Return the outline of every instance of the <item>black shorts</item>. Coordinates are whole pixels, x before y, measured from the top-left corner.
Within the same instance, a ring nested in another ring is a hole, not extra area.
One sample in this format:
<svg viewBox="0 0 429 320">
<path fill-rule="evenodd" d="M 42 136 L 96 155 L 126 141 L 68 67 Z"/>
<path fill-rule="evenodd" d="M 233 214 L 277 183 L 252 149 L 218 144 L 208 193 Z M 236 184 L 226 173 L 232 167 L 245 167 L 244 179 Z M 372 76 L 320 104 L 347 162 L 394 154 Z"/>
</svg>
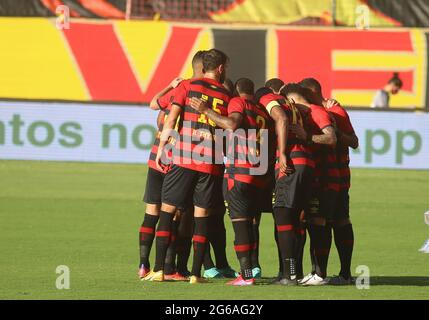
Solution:
<svg viewBox="0 0 429 320">
<path fill-rule="evenodd" d="M 307 166 L 297 165 L 294 172 L 290 175 L 284 176 L 277 180 L 275 188 L 275 192 L 274 207 L 286 207 L 301 210 L 305 208 L 311 196 L 311 186 L 313 178 L 313 169 Z"/>
<path fill-rule="evenodd" d="M 336 208 L 338 197 L 338 192 L 333 190 L 322 190 L 318 188 L 312 191 L 311 198 L 309 202 L 305 211 L 305 216 L 306 220 L 313 218 L 324 218 L 328 221 L 332 221 Z"/>
<path fill-rule="evenodd" d="M 205 209 L 214 208 L 216 199 L 215 200 L 216 176 L 210 174 L 192 170 L 175 165 L 172 165 L 170 169 L 165 176 L 162 191 L 162 203 L 174 206 L 178 208 L 185 208 L 187 205 L 187 200 L 191 195 L 193 200 L 193 205 Z"/>
<path fill-rule="evenodd" d="M 256 204 L 258 213 L 271 213 L 273 212 L 274 190 L 274 186 L 275 182 L 273 180 L 273 183 L 268 185 L 267 186 L 263 188 L 259 188 L 256 196 L 257 200 Z"/>
<path fill-rule="evenodd" d="M 225 209 L 225 201 L 223 193 L 223 182 L 224 178 L 222 174 L 221 176 L 215 176 L 214 203 L 214 208 L 221 210 L 223 209 L 221 208 Z"/>
<path fill-rule="evenodd" d="M 274 190 L 276 182 L 276 178 L 274 168 L 272 166 L 264 176 L 265 186 L 261 188 L 258 188 L 257 197 L 257 213 L 273 213 L 274 194 Z"/>
<path fill-rule="evenodd" d="M 223 184 L 223 191 L 224 197 L 226 201 L 229 214 L 232 219 L 237 218 L 253 218 L 256 214 L 258 210 L 257 205 L 257 198 L 258 188 L 253 185 L 229 179 L 224 179 Z M 228 185 L 228 180 L 234 184 L 229 186 Z"/>
<path fill-rule="evenodd" d="M 162 188 L 165 174 L 152 168 L 148 168 L 147 177 L 145 190 L 144 194 L 143 201 L 147 204 L 161 205 L 162 201 L 161 200 Z"/>
<path fill-rule="evenodd" d="M 349 212 L 349 189 L 342 189 L 338 194 L 335 209 L 333 216 L 333 220 L 342 220 L 347 219 L 350 217 Z"/>
</svg>

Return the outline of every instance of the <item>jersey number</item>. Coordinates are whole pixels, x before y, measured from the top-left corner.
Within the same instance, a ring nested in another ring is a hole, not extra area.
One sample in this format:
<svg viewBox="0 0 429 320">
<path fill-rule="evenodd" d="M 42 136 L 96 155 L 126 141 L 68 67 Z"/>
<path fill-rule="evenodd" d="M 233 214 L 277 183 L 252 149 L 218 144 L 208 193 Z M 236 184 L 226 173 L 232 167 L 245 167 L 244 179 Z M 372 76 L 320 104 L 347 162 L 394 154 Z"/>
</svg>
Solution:
<svg viewBox="0 0 429 320">
<path fill-rule="evenodd" d="M 220 99 L 216 98 L 213 98 L 212 103 L 212 111 L 213 109 L 216 113 L 221 114 L 221 111 L 218 107 L 218 105 L 224 105 L 224 101 Z M 198 121 L 200 123 L 208 124 L 213 127 L 216 127 L 216 124 L 205 115 L 204 114 L 200 114 Z M 205 101 L 209 101 L 209 97 L 208 96 L 203 94 L 201 98 L 201 99 Z"/>
</svg>

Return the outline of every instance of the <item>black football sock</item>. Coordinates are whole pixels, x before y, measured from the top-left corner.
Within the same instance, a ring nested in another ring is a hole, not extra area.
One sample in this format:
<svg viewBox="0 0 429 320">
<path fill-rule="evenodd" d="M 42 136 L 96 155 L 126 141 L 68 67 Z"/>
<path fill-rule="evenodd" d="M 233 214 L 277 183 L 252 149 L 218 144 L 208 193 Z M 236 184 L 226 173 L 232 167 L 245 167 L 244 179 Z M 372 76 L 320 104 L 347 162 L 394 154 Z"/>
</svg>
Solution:
<svg viewBox="0 0 429 320">
<path fill-rule="evenodd" d="M 195 217 L 195 226 L 193 239 L 194 251 L 192 268 L 191 275 L 199 277 L 201 276 L 201 270 L 208 242 L 207 236 L 208 228 L 208 217 Z"/>
<path fill-rule="evenodd" d="M 162 211 L 161 210 L 160 214 L 158 226 L 156 233 L 156 257 L 154 271 L 164 270 L 164 266 L 167 250 L 170 242 L 172 227 L 172 222 L 175 214 Z"/>
<path fill-rule="evenodd" d="M 274 236 L 277 248 L 278 259 L 279 269 L 278 273 L 281 275 L 282 273 L 283 275 L 283 265 L 282 260 L 281 253 L 279 245 L 277 229 L 275 222 L 274 225 Z M 275 221 L 275 218 L 274 219 Z"/>
<path fill-rule="evenodd" d="M 140 228 L 139 234 L 140 252 L 140 263 L 139 268 L 143 265 L 148 268 L 150 268 L 150 264 L 149 259 L 150 253 L 155 235 L 155 230 L 159 217 L 157 216 L 146 213 L 142 224 Z"/>
<path fill-rule="evenodd" d="M 306 241 L 306 230 L 305 226 L 301 224 L 297 229 L 296 232 L 296 263 L 296 267 L 297 279 L 301 279 L 304 277 L 303 264 L 303 257 L 304 249 Z"/>
<path fill-rule="evenodd" d="M 259 223 L 257 222 L 253 222 L 252 225 L 252 231 L 254 242 L 254 248 L 251 252 L 251 260 L 252 268 L 260 268 L 259 257 Z"/>
<path fill-rule="evenodd" d="M 183 275 L 189 275 L 188 267 L 188 263 L 190 255 L 192 244 L 192 239 L 194 226 L 193 211 L 185 211 L 181 218 L 178 231 L 178 236 L 176 241 L 177 263 L 177 271 Z"/>
<path fill-rule="evenodd" d="M 295 230 L 297 223 L 296 210 L 289 208 L 274 208 L 274 211 L 277 229 L 279 246 L 281 253 L 283 268 L 283 277 L 289 279 L 296 279 L 296 237 Z"/>
<path fill-rule="evenodd" d="M 318 269 L 317 264 L 316 258 L 315 257 L 315 253 L 314 244 L 320 242 L 320 234 L 317 230 L 317 226 L 310 224 L 309 224 L 307 228 L 310 241 L 309 251 L 311 262 L 311 273 L 314 274 L 316 273 L 316 269 Z"/>
<path fill-rule="evenodd" d="M 208 243 L 206 249 L 204 257 L 203 266 L 204 266 L 204 270 L 207 270 L 215 267 L 215 264 L 211 256 L 211 252 L 210 243 Z"/>
<path fill-rule="evenodd" d="M 310 237 L 310 244 L 309 249 L 311 265 L 311 274 L 315 275 L 317 266 L 316 258 L 314 252 L 314 250 L 311 239 L 311 235 Z M 311 232 L 310 233 L 310 228 L 309 231 L 309 236 Z"/>
<path fill-rule="evenodd" d="M 253 277 L 252 272 L 252 267 L 251 262 L 250 253 L 252 249 L 254 240 L 252 238 L 252 227 L 250 221 L 233 221 L 232 223 L 235 235 L 234 247 L 240 266 L 241 272 L 241 276 L 245 279 L 249 279 Z"/>
<path fill-rule="evenodd" d="M 225 268 L 229 266 L 226 254 L 226 231 L 224 221 L 224 215 L 225 211 L 224 207 L 216 209 L 217 210 L 214 214 L 209 216 L 209 220 L 208 237 L 210 243 L 213 249 L 214 254 L 217 268 L 221 269 Z"/>
<path fill-rule="evenodd" d="M 167 250 L 164 268 L 164 271 L 166 275 L 171 275 L 175 273 L 176 271 L 176 241 L 178 228 L 180 221 L 173 221 L 172 224 L 172 229 L 170 237 L 170 243 Z"/>
<path fill-rule="evenodd" d="M 343 226 L 334 228 L 334 237 L 341 264 L 341 268 L 340 275 L 347 279 L 351 278 L 351 263 L 354 244 L 354 234 L 352 224 L 348 224 Z"/>
<path fill-rule="evenodd" d="M 330 250 L 332 245 L 332 237 L 333 229 L 331 224 L 325 226 L 325 241 L 326 239 L 325 247 L 326 251 L 327 249 L 326 262 L 326 270 L 325 272 L 327 276 L 327 274 L 328 262 L 330 254 Z"/>
<path fill-rule="evenodd" d="M 314 261 L 312 261 L 315 265 L 315 273 L 321 277 L 325 278 L 327 274 L 327 267 L 329 255 L 330 247 L 330 243 L 332 238 L 331 233 L 331 226 L 326 226 L 310 225 L 308 229 L 309 230 L 311 245 L 311 253 L 312 251 Z"/>
<path fill-rule="evenodd" d="M 189 236 L 184 237 L 179 235 L 176 241 L 177 263 L 177 271 L 182 274 L 184 274 L 188 272 L 188 262 L 190 254 L 190 252 L 192 244 L 192 237 L 187 237 Z"/>
</svg>

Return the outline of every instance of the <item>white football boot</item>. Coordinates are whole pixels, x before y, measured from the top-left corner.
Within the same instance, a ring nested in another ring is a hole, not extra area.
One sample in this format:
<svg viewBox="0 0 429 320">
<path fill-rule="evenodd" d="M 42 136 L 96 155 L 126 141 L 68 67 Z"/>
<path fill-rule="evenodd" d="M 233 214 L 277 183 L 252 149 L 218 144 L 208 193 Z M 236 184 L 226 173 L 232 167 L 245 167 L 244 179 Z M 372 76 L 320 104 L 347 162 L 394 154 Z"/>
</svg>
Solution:
<svg viewBox="0 0 429 320">
<path fill-rule="evenodd" d="M 314 274 L 310 273 L 305 276 L 304 277 L 304 278 L 298 280 L 298 284 L 302 285 L 304 284 L 314 276 L 312 275 Z"/>
<path fill-rule="evenodd" d="M 429 253 L 429 239 L 425 241 L 423 245 L 419 250 L 421 252 L 425 253 Z"/>
<path fill-rule="evenodd" d="M 301 285 L 306 286 L 320 286 L 325 285 L 328 283 L 327 279 L 325 279 L 321 277 L 316 274 L 315 274 L 309 279 L 305 282 L 306 283 L 301 282 Z"/>
</svg>

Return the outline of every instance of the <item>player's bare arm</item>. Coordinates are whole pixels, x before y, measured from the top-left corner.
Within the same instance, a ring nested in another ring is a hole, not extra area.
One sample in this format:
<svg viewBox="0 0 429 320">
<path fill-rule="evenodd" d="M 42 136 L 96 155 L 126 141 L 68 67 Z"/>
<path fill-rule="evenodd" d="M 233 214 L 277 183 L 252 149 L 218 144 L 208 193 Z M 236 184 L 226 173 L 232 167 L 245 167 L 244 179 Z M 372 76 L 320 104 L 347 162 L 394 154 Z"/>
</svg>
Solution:
<svg viewBox="0 0 429 320">
<path fill-rule="evenodd" d="M 152 99 L 149 106 L 153 110 L 159 110 L 159 106 L 157 100 L 167 93 L 171 90 L 177 87 L 183 79 L 179 77 L 177 78 L 176 78 L 166 87 L 155 95 Z"/>
<path fill-rule="evenodd" d="M 337 140 L 334 127 L 333 126 L 329 126 L 325 128 L 322 130 L 323 134 L 319 135 L 315 135 L 309 136 L 309 135 L 305 130 L 303 127 L 298 124 L 294 124 L 296 125 L 291 125 L 291 131 L 297 135 L 299 139 L 314 142 L 312 143 L 322 144 L 335 146 L 337 142 Z"/>
<path fill-rule="evenodd" d="M 337 142 L 337 140 L 334 127 L 332 126 L 328 126 L 322 130 L 323 134 L 319 135 L 313 135 L 311 136 L 311 140 L 313 143 L 320 144 L 335 146 Z"/>
<path fill-rule="evenodd" d="M 161 134 L 160 141 L 156 158 L 155 162 L 158 169 L 162 170 L 163 172 L 165 165 L 162 164 L 162 158 L 164 153 L 164 149 L 169 137 L 172 130 L 174 130 L 175 125 L 180 114 L 182 110 L 178 105 L 172 104 L 170 112 L 168 115 L 166 120 L 165 120 L 163 129 Z"/>
<path fill-rule="evenodd" d="M 280 171 L 284 174 L 290 173 L 287 166 L 287 158 L 286 154 L 287 142 L 287 137 L 289 128 L 287 115 L 280 106 L 275 106 L 270 110 L 270 115 L 275 122 L 275 128 L 277 136 L 277 141 L 279 153 L 279 159 Z"/>
<path fill-rule="evenodd" d="M 339 130 L 337 130 L 337 137 L 338 143 L 342 143 L 341 144 L 351 148 L 356 149 L 359 147 L 359 143 L 358 138 L 355 133 L 349 134 L 347 134 Z"/>
<path fill-rule="evenodd" d="M 209 107 L 205 101 L 201 99 L 193 97 L 190 102 L 190 105 L 192 108 L 200 113 L 205 115 L 211 120 L 219 127 L 223 129 L 235 131 L 236 129 L 240 127 L 243 120 L 243 116 L 237 112 L 232 113 L 227 117 L 221 115 Z"/>
<path fill-rule="evenodd" d="M 163 122 L 163 120 L 165 116 L 165 112 L 161 110 L 160 110 L 157 117 L 157 123 L 158 131 L 161 127 Z"/>
</svg>

